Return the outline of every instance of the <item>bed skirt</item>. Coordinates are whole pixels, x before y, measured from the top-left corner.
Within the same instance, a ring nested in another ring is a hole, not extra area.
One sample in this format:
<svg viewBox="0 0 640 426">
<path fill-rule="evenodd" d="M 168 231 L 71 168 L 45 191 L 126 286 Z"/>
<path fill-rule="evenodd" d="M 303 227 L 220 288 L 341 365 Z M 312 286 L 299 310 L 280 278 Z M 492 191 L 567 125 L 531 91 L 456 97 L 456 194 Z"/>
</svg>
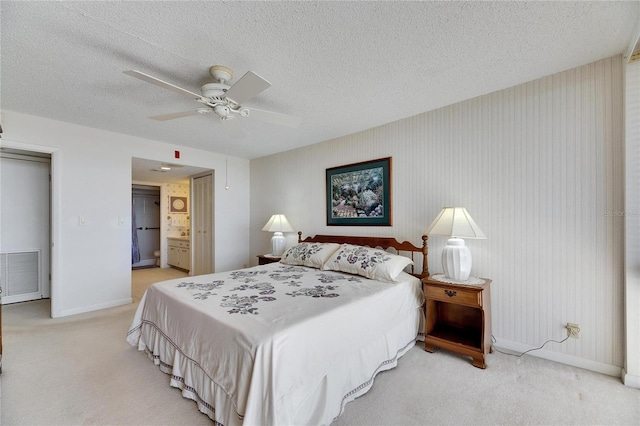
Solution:
<svg viewBox="0 0 640 426">
<path fill-rule="evenodd" d="M 330 424 L 341 415 L 347 403 L 366 393 L 372 386 L 376 375 L 380 372 L 394 368 L 398 364 L 398 359 L 413 347 L 417 340 L 423 340 L 424 319 L 421 308 L 409 312 L 404 321 L 399 323 L 387 333 L 347 356 L 336 359 L 328 373 L 316 385 L 313 393 L 287 395 L 287 400 L 279 402 L 286 408 L 281 411 L 288 413 L 286 418 L 274 419 L 277 424 L 313 425 Z M 211 379 L 197 362 L 185 356 L 176 345 L 152 324 L 143 321 L 140 331 L 138 350 L 145 351 L 161 371 L 171 376 L 170 385 L 180 389 L 183 397 L 196 401 L 199 410 L 210 418 L 218 425 L 229 426 L 261 424 L 272 423 L 267 419 L 244 419 L 225 390 Z"/>
</svg>

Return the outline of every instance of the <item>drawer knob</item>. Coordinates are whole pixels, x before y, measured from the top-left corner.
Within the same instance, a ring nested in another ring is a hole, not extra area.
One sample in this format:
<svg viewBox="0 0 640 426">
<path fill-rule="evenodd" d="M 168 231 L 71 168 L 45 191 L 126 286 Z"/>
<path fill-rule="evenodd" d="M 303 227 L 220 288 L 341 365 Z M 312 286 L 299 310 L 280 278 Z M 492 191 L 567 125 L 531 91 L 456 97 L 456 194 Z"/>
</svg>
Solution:
<svg viewBox="0 0 640 426">
<path fill-rule="evenodd" d="M 456 296 L 457 292 L 453 290 L 446 290 L 445 288 L 444 292 L 448 297 L 452 297 Z"/>
</svg>

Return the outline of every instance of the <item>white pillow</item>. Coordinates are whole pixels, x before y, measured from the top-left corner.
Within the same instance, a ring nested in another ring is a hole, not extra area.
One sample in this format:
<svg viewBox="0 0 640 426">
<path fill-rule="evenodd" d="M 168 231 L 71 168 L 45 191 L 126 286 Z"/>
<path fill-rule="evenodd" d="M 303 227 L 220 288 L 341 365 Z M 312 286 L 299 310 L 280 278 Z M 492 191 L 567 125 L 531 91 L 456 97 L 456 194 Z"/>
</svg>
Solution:
<svg viewBox="0 0 640 426">
<path fill-rule="evenodd" d="M 348 273 L 360 275 L 372 279 L 382 281 L 395 282 L 400 274 L 406 266 L 413 264 L 413 261 L 407 257 L 393 254 L 380 249 L 376 249 L 362 246 L 343 244 L 331 257 L 323 266 L 323 270 L 327 270 L 340 271 Z"/>
<path fill-rule="evenodd" d="M 316 268 L 320 269 L 327 260 L 340 246 L 338 243 L 308 243 L 302 242 L 288 249 L 281 258 L 280 262 L 284 264 L 293 265 L 299 265 Z"/>
</svg>

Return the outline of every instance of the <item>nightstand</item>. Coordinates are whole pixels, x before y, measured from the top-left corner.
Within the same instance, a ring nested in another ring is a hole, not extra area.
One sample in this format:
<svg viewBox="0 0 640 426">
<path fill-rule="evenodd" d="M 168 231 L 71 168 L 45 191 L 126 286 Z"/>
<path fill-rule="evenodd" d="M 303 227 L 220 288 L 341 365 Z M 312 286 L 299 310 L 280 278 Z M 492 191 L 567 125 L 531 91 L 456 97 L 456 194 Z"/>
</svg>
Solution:
<svg viewBox="0 0 640 426">
<path fill-rule="evenodd" d="M 270 255 L 258 255 L 259 263 L 259 265 L 263 265 L 271 263 L 279 262 L 281 258 L 282 257 L 277 257 Z"/>
<path fill-rule="evenodd" d="M 457 283 L 447 279 L 442 275 L 433 275 L 422 280 L 426 304 L 425 350 L 432 353 L 436 347 L 472 357 L 472 365 L 484 369 L 486 365 L 485 360 L 486 354 L 490 353 L 492 345 L 491 336 L 490 285 L 491 279 L 470 278 L 468 282 L 473 284 Z"/>
</svg>

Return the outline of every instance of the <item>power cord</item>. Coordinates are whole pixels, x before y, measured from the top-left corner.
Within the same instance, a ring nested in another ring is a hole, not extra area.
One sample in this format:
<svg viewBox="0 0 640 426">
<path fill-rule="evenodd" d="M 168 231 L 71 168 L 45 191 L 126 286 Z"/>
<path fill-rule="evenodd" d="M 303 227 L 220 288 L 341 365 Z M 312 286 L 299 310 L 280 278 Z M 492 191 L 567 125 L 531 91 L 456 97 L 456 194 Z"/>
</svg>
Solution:
<svg viewBox="0 0 640 426">
<path fill-rule="evenodd" d="M 542 349 L 546 344 L 550 342 L 561 343 L 565 342 L 571 336 L 567 336 L 567 337 L 560 341 L 550 339 L 545 342 L 540 346 L 536 348 L 533 348 L 519 354 L 515 353 L 509 353 L 501 351 L 494 346 L 493 345 L 493 350 L 506 355 L 515 356 L 519 358 L 528 353 L 537 350 Z M 496 341 L 495 337 L 492 334 L 492 343 L 495 343 Z"/>
</svg>

